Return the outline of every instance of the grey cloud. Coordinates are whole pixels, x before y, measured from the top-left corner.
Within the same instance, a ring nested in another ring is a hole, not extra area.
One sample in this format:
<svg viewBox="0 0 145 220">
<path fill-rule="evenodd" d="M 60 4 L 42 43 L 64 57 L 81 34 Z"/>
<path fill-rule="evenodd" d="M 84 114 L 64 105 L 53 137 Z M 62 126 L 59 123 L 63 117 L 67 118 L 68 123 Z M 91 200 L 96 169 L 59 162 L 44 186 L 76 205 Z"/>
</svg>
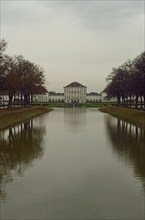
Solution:
<svg viewBox="0 0 145 220">
<path fill-rule="evenodd" d="M 25 57 L 43 66 L 46 71 L 47 77 L 47 81 L 49 81 L 49 89 L 55 90 L 59 90 L 61 86 L 73 81 L 79 81 L 94 90 L 95 90 L 98 85 L 98 91 L 103 89 L 105 85 L 105 79 L 113 67 L 120 65 L 129 58 L 134 58 L 143 48 L 144 43 L 143 8 L 143 1 L 77 1 L 6 1 L 2 1 L 2 35 L 9 41 L 7 51 L 9 55 L 21 54 Z"/>
<path fill-rule="evenodd" d="M 51 7 L 53 10 L 59 14 L 65 13 L 71 15 L 82 22 L 82 24 L 88 28 L 98 29 L 102 29 L 107 28 L 107 29 L 119 27 L 130 21 L 130 20 L 139 15 L 144 13 L 144 5 L 143 1 L 109 1 L 105 0 L 107 1 L 67 1 L 69 2 L 64 1 L 51 3 L 44 1 L 40 2 L 40 4 L 47 8 Z"/>
<path fill-rule="evenodd" d="M 16 25 L 14 26 L 21 24 L 21 25 L 26 24 L 36 24 L 37 21 L 37 25 L 38 24 L 42 22 L 42 20 L 49 19 L 51 20 L 52 18 L 52 10 L 47 7 L 45 7 L 38 2 L 40 1 L 6 1 L 1 3 L 1 9 L 2 15 L 3 25 Z"/>
<path fill-rule="evenodd" d="M 58 20 L 61 16 L 67 15 L 71 16 L 83 25 L 88 28 L 99 29 L 110 29 L 119 27 L 125 24 L 128 20 L 132 19 L 137 16 L 144 13 L 143 1 L 53 1 L 55 2 L 49 1 L 7 1 L 2 3 L 3 10 L 6 14 L 4 22 L 7 23 L 12 23 L 15 25 L 20 23 L 34 23 L 37 21 L 38 23 L 43 20 L 47 19 L 49 23 L 56 15 Z"/>
</svg>

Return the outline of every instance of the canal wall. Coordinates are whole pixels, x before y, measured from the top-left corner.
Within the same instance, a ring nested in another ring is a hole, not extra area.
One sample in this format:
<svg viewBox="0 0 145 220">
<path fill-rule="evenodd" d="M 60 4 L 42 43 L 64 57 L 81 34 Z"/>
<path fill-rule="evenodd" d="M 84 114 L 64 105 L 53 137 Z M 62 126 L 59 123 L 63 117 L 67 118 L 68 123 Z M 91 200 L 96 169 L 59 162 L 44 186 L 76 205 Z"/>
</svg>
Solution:
<svg viewBox="0 0 145 220">
<path fill-rule="evenodd" d="M 63 107 L 61 108 L 75 107 L 79 107 L 94 108 L 99 108 L 105 105 L 107 105 L 109 104 L 105 102 L 104 104 L 104 102 L 92 103 L 54 103 L 56 102 L 52 103 L 54 102 L 50 103 L 51 102 L 45 104 L 47 104 L 47 105 L 53 108 L 56 107 L 61 107 L 59 108 Z M 41 104 L 40 102 L 39 104 Z"/>
<path fill-rule="evenodd" d="M 110 114 L 113 116 L 117 117 L 124 120 L 137 126 L 141 127 L 145 129 L 145 112 L 143 111 L 142 111 L 131 109 L 122 108 L 113 106 L 103 106 L 105 107 L 101 107 L 99 110 L 102 112 Z"/>
<path fill-rule="evenodd" d="M 41 106 L 36 106 L 38 107 L 34 107 L 19 109 L 15 109 L 11 110 L 7 109 L 0 109 L 0 131 L 9 127 L 13 126 L 22 122 L 30 119 L 37 116 L 50 111 L 53 109 L 45 106 L 39 107 Z"/>
</svg>

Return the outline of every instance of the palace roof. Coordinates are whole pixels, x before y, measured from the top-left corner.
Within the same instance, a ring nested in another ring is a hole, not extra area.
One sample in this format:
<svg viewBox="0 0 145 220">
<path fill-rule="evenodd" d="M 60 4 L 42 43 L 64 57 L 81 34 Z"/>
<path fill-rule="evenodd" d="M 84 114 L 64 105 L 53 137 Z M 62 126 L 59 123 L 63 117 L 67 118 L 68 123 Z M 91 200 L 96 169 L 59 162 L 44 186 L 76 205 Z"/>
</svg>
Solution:
<svg viewBox="0 0 145 220">
<path fill-rule="evenodd" d="M 49 96 L 64 96 L 64 93 L 57 93 L 53 91 L 51 91 L 50 93 L 49 91 Z"/>
<path fill-rule="evenodd" d="M 87 95 L 92 96 L 96 95 L 99 96 L 99 94 L 94 92 L 89 92 L 91 93 L 87 93 Z"/>
<path fill-rule="evenodd" d="M 77 82 L 73 82 L 71 83 L 64 87 L 64 88 L 71 87 L 84 87 L 85 88 L 87 86 L 84 86 L 81 84 Z"/>
</svg>

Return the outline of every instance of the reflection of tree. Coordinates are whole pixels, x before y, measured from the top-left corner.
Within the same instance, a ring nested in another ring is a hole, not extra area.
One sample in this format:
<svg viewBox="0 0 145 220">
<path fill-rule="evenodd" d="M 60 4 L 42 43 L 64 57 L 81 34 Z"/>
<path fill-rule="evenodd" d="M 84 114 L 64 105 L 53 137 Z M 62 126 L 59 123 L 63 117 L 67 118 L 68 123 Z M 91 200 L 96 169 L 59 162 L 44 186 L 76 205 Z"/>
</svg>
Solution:
<svg viewBox="0 0 145 220">
<path fill-rule="evenodd" d="M 86 123 L 86 108 L 81 108 L 75 107 L 77 108 L 65 108 L 64 111 L 64 122 L 66 126 L 67 124 L 67 128 L 71 129 L 71 132 L 75 132 L 75 133 L 80 129 L 84 127 Z"/>
<path fill-rule="evenodd" d="M 32 165 L 32 163 L 37 157 L 37 159 L 42 157 L 43 153 L 43 149 L 42 145 L 43 139 L 45 132 L 45 128 L 43 127 L 34 127 L 33 125 L 33 121 L 29 121 L 22 124 L 9 129 L 9 130 L 0 133 L 0 190 L 0 197 L 5 198 L 6 194 L 4 190 L 4 187 L 8 182 L 13 181 L 13 175 L 17 175 L 21 176 L 24 172 L 27 167 Z"/>
<path fill-rule="evenodd" d="M 137 176 L 142 180 L 144 188 L 145 186 L 145 130 L 143 130 L 127 122 L 123 121 L 119 119 L 116 120 L 116 123 L 114 123 L 113 118 L 107 117 L 106 120 L 106 124 L 109 138 L 110 138 L 114 152 L 116 152 L 119 158 L 125 160 L 126 163 L 130 163 L 133 165 L 135 174 Z"/>
</svg>

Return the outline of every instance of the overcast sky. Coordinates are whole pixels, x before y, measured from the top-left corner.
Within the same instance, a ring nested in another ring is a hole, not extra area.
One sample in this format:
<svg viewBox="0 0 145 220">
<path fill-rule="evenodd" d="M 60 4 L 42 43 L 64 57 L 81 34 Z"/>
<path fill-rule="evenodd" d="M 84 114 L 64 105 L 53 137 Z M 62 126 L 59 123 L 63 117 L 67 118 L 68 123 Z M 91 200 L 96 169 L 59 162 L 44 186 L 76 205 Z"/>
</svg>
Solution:
<svg viewBox="0 0 145 220">
<path fill-rule="evenodd" d="M 3 0 L 1 3 L 1 37 L 4 37 L 8 42 L 8 47 L 6 52 L 10 55 L 22 55 L 27 59 L 43 66 L 46 72 L 47 86 L 48 90 L 54 90 L 58 92 L 62 92 L 64 86 L 74 81 L 80 82 L 82 84 L 87 86 L 89 92 L 101 92 L 104 88 L 106 84 L 105 79 L 111 71 L 113 67 L 117 67 L 129 59 L 132 59 L 144 51 L 144 4 L 143 0 L 131 0 L 113 1 L 107 0 L 93 1 L 89 0 L 81 1 L 76 0 L 70 1 L 50 1 L 46 0 L 32 1 L 27 0 L 23 1 Z"/>
</svg>

